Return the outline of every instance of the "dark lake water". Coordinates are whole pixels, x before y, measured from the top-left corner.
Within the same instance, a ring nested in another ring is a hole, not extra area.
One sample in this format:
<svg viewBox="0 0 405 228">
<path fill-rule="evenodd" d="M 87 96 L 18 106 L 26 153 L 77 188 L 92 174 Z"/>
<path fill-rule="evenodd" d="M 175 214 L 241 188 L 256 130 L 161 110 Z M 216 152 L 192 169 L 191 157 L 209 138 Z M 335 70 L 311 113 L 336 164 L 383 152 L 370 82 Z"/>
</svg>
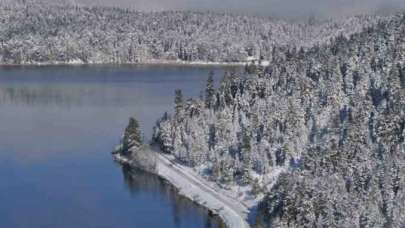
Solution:
<svg viewBox="0 0 405 228">
<path fill-rule="evenodd" d="M 177 195 L 174 190 L 157 177 L 121 166 L 113 162 L 110 153 L 118 142 L 130 116 L 136 116 L 140 121 L 146 139 L 150 138 L 154 122 L 166 111 L 172 111 L 174 92 L 176 88 L 182 89 L 185 96 L 198 96 L 203 88 L 209 71 L 214 69 L 216 80 L 222 77 L 225 68 L 158 66 L 50 66 L 46 67 L 0 67 L 0 228 L 37 227 L 45 228 L 72 227 L 78 228 L 85 227 L 182 227 L 186 228 L 199 227 L 220 227 L 218 218 L 211 217 L 206 210 Z"/>
</svg>

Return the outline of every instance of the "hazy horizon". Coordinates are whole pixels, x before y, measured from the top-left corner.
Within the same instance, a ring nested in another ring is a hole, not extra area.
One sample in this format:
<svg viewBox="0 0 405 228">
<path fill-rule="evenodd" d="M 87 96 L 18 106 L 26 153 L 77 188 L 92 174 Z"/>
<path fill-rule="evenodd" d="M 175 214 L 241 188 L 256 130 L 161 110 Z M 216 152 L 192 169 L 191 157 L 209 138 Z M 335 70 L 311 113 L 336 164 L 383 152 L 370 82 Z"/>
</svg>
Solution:
<svg viewBox="0 0 405 228">
<path fill-rule="evenodd" d="M 118 0 L 114 1 L 106 0 L 66 0 L 70 2 L 92 5 L 112 6 L 144 11 L 181 10 L 214 11 L 251 14 L 261 16 L 267 16 L 294 19 L 301 18 L 306 18 L 310 16 L 314 16 L 322 18 L 341 17 L 367 13 L 384 13 L 405 10 L 405 0 L 312 0 L 252 0 L 248 1 L 234 0 L 224 0 L 219 3 L 214 0 L 206 0 L 202 1 L 196 0 Z"/>
</svg>

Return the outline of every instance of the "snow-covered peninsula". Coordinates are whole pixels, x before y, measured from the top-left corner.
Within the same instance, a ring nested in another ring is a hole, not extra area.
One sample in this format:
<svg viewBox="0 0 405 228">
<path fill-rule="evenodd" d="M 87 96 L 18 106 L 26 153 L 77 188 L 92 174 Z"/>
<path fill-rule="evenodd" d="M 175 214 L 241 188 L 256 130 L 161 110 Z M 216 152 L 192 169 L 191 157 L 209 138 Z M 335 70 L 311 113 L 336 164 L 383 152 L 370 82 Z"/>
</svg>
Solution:
<svg viewBox="0 0 405 228">
<path fill-rule="evenodd" d="M 162 153 L 159 148 L 147 146 L 143 144 L 137 119 L 131 118 L 128 127 L 126 128 L 122 142 L 113 153 L 114 158 L 117 162 L 135 167 L 159 176 L 168 181 L 171 185 L 177 189 L 179 194 L 197 203 L 211 211 L 214 214 L 218 215 L 227 226 L 231 228 L 240 228 L 249 227 L 247 220 L 250 207 L 256 204 L 251 201 L 241 201 L 235 197 L 235 192 L 222 189 L 214 183 L 208 181 L 196 173 L 189 167 L 184 166 L 178 163 L 174 157 L 170 155 Z"/>
<path fill-rule="evenodd" d="M 307 51 L 276 51 L 268 66 L 251 65 L 242 72 L 226 72 L 217 89 L 211 74 L 208 78 L 204 94 L 201 98 L 185 99 L 180 89 L 175 91 L 174 114 L 165 113 L 155 127 L 152 141 L 162 152 L 156 153 L 131 146 L 140 135 L 129 126 L 124 137 L 123 148 L 132 148 L 125 156 L 132 162 L 152 155 L 148 163 L 157 168 L 157 173 L 179 188 L 180 193 L 206 206 L 220 215 L 229 226 L 241 226 L 240 220 L 246 222 L 248 210 L 259 206 L 261 220 L 265 227 L 402 227 L 405 223 L 405 155 L 405 16 L 400 14 L 347 38 L 339 35 L 331 44 L 315 46 Z"/>
</svg>

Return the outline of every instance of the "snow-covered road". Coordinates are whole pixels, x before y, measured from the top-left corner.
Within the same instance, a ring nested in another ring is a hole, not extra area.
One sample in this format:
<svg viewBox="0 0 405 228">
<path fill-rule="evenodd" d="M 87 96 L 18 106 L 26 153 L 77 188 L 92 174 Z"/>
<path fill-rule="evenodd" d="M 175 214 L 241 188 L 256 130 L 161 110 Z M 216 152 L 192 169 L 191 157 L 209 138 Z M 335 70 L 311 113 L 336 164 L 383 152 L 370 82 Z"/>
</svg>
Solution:
<svg viewBox="0 0 405 228">
<path fill-rule="evenodd" d="M 162 177 L 167 180 L 179 190 L 179 194 L 183 195 L 200 204 L 206 207 L 221 217 L 228 227 L 233 228 L 240 228 L 249 227 L 249 225 L 246 221 L 248 211 L 249 211 L 247 207 L 233 198 L 223 194 L 213 188 L 203 179 L 184 167 L 172 161 L 170 156 L 155 152 L 157 155 L 157 173 Z"/>
</svg>

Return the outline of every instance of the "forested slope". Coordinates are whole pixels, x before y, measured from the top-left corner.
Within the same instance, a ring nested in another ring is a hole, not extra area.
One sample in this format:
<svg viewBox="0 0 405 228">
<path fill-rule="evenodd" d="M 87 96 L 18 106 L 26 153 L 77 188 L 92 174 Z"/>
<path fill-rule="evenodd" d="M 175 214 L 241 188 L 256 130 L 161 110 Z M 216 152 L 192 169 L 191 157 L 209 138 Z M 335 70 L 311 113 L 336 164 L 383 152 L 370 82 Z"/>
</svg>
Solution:
<svg viewBox="0 0 405 228">
<path fill-rule="evenodd" d="M 164 152 L 172 154 L 183 164 L 193 167 L 203 175 L 225 186 L 251 186 L 251 193 L 258 194 L 264 191 L 267 195 L 261 205 L 265 222 L 272 227 L 405 227 L 405 16 L 398 15 L 348 37 L 339 36 L 329 44 L 316 45 L 307 51 L 275 52 L 269 67 L 247 67 L 247 73 L 227 73 L 217 89 L 215 89 L 212 80 L 208 80 L 204 98 L 185 100 L 181 95 L 181 91 L 176 92 L 175 113 L 171 116 L 166 114 L 157 124 L 154 139 Z M 282 172 L 275 184 L 271 182 L 278 172 Z"/>
<path fill-rule="evenodd" d="M 72 63 L 130 63 L 158 61 L 176 61 L 233 62 L 244 62 L 248 57 L 272 59 L 274 47 L 289 49 L 304 47 L 311 47 L 315 44 L 329 42 L 330 38 L 336 37 L 340 34 L 350 35 L 376 23 L 378 18 L 370 16 L 359 16 L 336 22 L 331 21 L 320 23 L 293 23 L 267 18 L 204 12 L 152 12 L 148 13 L 114 8 L 75 6 L 71 4 L 53 3 L 45 3 L 40 0 L 2 0 L 0 4 L 0 64 Z"/>
</svg>

